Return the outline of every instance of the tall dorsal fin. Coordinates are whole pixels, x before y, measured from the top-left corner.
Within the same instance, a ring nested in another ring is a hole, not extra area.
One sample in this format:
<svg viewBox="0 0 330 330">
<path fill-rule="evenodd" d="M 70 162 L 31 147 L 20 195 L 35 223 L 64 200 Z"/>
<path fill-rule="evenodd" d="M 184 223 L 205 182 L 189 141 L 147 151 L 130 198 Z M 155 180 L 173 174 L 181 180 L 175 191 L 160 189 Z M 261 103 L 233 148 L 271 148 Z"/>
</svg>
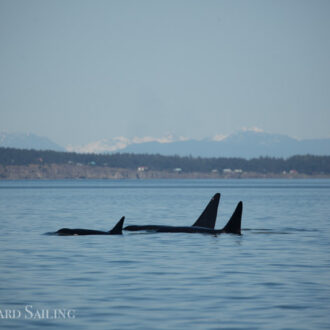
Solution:
<svg viewBox="0 0 330 330">
<path fill-rule="evenodd" d="M 121 235 L 122 233 L 122 229 L 125 217 L 123 216 L 113 228 L 109 232 L 109 234 L 114 235 Z"/>
<path fill-rule="evenodd" d="M 220 193 L 216 193 L 213 197 L 208 204 L 205 209 L 193 225 L 194 226 L 203 227 L 205 228 L 214 229 L 216 221 L 217 216 L 217 212 L 220 198 Z"/>
<path fill-rule="evenodd" d="M 241 234 L 241 225 L 242 213 L 243 205 L 242 201 L 240 201 L 237 206 L 235 210 L 230 219 L 222 230 L 224 232 L 228 233 Z"/>
</svg>

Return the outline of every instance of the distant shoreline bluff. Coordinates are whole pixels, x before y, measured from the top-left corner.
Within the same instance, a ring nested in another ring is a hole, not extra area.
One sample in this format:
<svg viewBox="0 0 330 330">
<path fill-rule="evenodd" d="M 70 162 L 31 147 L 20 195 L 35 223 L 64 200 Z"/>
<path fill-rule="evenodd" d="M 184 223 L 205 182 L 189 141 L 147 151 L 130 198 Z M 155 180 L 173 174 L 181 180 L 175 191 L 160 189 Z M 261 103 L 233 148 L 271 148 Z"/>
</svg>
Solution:
<svg viewBox="0 0 330 330">
<path fill-rule="evenodd" d="M 172 171 L 143 170 L 143 171 L 128 169 L 84 165 L 62 164 L 31 164 L 29 165 L 0 165 L 0 180 L 46 180 L 69 179 L 109 179 L 113 180 L 128 179 L 206 179 L 259 179 L 267 178 L 284 179 L 321 178 L 330 178 L 330 175 L 324 174 L 315 174 L 311 175 L 300 173 L 295 171 L 280 173 L 269 173 L 247 172 L 243 171 L 238 173 L 234 172 L 229 173 L 211 172 L 186 172 L 182 171 L 178 172 Z"/>
</svg>

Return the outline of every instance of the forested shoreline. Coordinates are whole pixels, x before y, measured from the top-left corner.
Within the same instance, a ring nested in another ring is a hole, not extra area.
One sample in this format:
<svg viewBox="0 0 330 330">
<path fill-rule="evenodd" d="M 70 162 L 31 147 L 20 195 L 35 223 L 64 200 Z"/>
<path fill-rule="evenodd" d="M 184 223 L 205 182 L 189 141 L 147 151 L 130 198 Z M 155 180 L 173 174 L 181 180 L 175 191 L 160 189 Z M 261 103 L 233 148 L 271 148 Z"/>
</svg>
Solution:
<svg viewBox="0 0 330 330">
<path fill-rule="evenodd" d="M 82 167 L 87 168 L 91 171 L 96 170 L 103 172 L 107 169 L 118 169 L 146 175 L 147 172 L 158 173 L 164 172 L 169 173 L 173 173 L 183 176 L 190 173 L 200 173 L 205 175 L 210 173 L 220 176 L 243 176 L 243 173 L 253 173 L 263 175 L 271 174 L 276 176 L 289 173 L 294 174 L 304 174 L 309 176 L 318 175 L 330 176 L 330 156 L 298 155 L 287 158 L 281 158 L 263 157 L 250 159 L 238 158 L 211 158 L 168 156 L 143 154 L 87 154 L 68 152 L 42 151 L 8 148 L 0 148 L 0 164 L 4 174 L 4 169 L 15 168 L 25 166 L 25 168 L 36 166 L 40 168 L 48 169 L 55 165 L 70 168 Z M 2 174 L 2 178 L 6 178 L 6 175 Z"/>
</svg>

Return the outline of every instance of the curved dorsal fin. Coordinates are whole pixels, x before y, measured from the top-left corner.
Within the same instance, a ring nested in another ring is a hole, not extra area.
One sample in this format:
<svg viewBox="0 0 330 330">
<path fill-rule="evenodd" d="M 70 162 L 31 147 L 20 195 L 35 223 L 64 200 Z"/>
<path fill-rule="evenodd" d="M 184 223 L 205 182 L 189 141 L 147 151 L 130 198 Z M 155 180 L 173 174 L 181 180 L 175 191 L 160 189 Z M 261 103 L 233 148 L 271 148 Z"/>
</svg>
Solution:
<svg viewBox="0 0 330 330">
<path fill-rule="evenodd" d="M 114 235 L 121 235 L 122 233 L 122 229 L 125 217 L 123 216 L 113 228 L 109 232 L 109 234 Z"/>
<path fill-rule="evenodd" d="M 193 225 L 194 226 L 203 227 L 205 228 L 214 229 L 216 221 L 217 216 L 217 212 L 220 198 L 220 193 L 216 193 L 213 197 L 208 204 L 205 209 Z"/>
<path fill-rule="evenodd" d="M 230 219 L 222 230 L 224 232 L 228 233 L 241 234 L 241 222 L 243 205 L 242 201 L 240 201 L 237 206 L 235 210 Z"/>
</svg>

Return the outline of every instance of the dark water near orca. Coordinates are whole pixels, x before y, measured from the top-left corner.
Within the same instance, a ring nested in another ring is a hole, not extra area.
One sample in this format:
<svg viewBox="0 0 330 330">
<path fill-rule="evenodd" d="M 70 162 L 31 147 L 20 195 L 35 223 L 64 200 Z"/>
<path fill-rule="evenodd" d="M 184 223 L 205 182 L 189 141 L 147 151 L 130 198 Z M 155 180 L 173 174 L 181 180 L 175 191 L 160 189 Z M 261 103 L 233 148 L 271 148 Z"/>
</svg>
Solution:
<svg viewBox="0 0 330 330">
<path fill-rule="evenodd" d="M 330 180 L 169 180 L 149 181 L 0 181 L 0 329 L 26 329 L 43 328 L 92 329 L 330 329 Z M 222 228 L 240 199 L 244 202 L 242 228 L 243 236 L 175 233 L 126 233 L 122 236 L 82 236 L 66 237 L 48 236 L 43 233 L 66 227 L 110 230 L 122 215 L 126 216 L 125 224 L 153 224 L 190 225 L 195 221 L 210 199 L 217 192 L 222 193 L 216 228 Z"/>
</svg>

